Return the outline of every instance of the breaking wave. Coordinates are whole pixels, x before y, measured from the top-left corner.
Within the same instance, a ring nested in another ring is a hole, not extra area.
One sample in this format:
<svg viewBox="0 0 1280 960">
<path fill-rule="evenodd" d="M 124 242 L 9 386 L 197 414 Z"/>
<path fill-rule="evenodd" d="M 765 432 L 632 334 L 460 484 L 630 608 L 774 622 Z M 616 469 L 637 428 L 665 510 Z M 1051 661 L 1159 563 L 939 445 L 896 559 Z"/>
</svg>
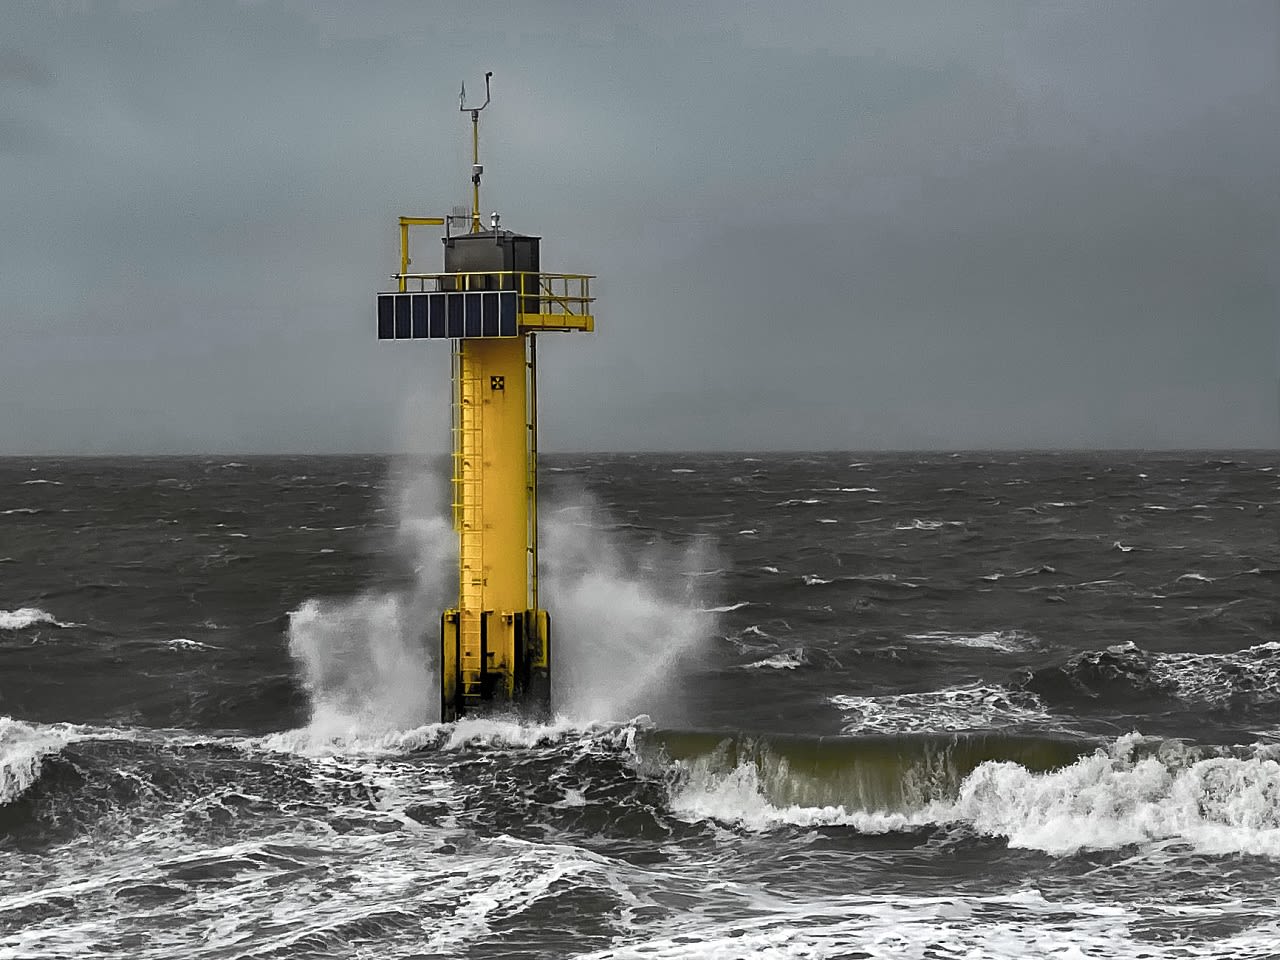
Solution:
<svg viewBox="0 0 1280 960">
<path fill-rule="evenodd" d="M 66 733 L 52 728 L 28 724 L 8 717 L 0 717 L 0 806 L 11 803 L 28 790 L 39 778 L 44 757 L 57 754 L 70 740 Z"/>
<path fill-rule="evenodd" d="M 77 625 L 59 621 L 51 614 L 41 609 L 30 607 L 25 607 L 13 610 L 0 610 L 0 630 L 17 631 L 43 624 L 64 628 L 71 627 Z"/>
<path fill-rule="evenodd" d="M 757 831 L 787 826 L 846 826 L 867 834 L 933 828 L 960 829 L 1059 857 L 1086 851 L 1142 847 L 1162 853 L 1237 854 L 1280 858 L 1280 749 L 1264 745 L 1230 748 L 1192 747 L 1177 741 L 1150 740 L 1134 734 L 1090 751 L 1087 743 L 1062 739 L 982 735 L 954 738 L 830 738 L 824 745 L 727 737 L 712 749 L 673 751 L 672 812 L 684 818 L 714 820 Z"/>
</svg>

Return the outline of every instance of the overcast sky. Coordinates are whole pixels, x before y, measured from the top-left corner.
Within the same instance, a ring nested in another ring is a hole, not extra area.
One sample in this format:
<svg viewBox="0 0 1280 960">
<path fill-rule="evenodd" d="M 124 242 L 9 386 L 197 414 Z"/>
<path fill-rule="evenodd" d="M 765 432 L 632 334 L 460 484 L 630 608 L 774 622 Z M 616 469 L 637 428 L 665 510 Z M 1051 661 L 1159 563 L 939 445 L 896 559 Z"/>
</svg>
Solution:
<svg viewBox="0 0 1280 960">
<path fill-rule="evenodd" d="M 5 3 L 0 8 L 0 453 L 393 451 L 447 446 L 447 346 L 376 342 L 372 298 L 397 266 L 395 217 L 439 214 L 468 199 L 468 118 L 456 109 L 460 82 L 474 94 L 492 69 L 494 100 L 482 122 L 483 207 L 502 212 L 504 227 L 542 235 L 544 269 L 598 274 L 597 334 L 548 335 L 540 341 L 543 448 L 557 450 L 1275 446 L 1280 438 L 1280 3 L 1262 2 L 674 2 L 105 2 Z M 422 231 L 415 266 L 435 270 L 439 241 Z"/>
</svg>

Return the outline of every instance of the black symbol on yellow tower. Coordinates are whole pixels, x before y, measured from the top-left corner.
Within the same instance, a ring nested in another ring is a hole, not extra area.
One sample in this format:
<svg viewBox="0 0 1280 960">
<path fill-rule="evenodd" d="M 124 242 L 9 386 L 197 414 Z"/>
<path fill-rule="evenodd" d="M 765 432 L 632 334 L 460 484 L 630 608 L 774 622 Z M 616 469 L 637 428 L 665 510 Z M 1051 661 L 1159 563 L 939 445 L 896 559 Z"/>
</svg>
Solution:
<svg viewBox="0 0 1280 960">
<path fill-rule="evenodd" d="M 504 391 L 505 387 L 505 380 L 504 376 L 490 376 L 490 382 L 491 390 L 496 391 Z"/>
</svg>

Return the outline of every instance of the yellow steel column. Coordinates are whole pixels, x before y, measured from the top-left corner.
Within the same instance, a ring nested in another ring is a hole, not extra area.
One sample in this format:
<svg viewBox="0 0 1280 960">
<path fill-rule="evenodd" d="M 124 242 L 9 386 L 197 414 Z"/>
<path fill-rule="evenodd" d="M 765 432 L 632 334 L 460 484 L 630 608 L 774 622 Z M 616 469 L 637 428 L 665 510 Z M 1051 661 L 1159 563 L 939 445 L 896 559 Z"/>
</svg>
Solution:
<svg viewBox="0 0 1280 960">
<path fill-rule="evenodd" d="M 458 403 L 454 434 L 454 487 L 455 521 L 459 534 L 459 620 L 457 630 L 463 702 L 474 702 L 490 693 L 502 700 L 513 696 L 518 654 L 514 618 L 528 609 L 530 592 L 529 574 L 530 516 L 529 512 L 526 342 L 524 337 L 467 340 L 460 341 L 455 374 Z"/>
<path fill-rule="evenodd" d="M 401 258 L 399 284 L 399 291 L 404 293 L 407 289 L 407 283 L 404 274 L 408 273 L 408 267 L 410 263 L 408 234 L 409 230 L 409 225 L 404 217 L 401 217 L 399 226 L 400 232 L 400 240 Z"/>
</svg>

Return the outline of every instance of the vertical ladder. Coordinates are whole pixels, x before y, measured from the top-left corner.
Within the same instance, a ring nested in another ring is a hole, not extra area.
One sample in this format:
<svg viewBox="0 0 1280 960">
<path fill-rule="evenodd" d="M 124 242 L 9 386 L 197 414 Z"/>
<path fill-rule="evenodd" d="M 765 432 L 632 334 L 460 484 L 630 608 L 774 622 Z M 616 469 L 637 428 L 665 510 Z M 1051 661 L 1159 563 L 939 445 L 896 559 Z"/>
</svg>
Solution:
<svg viewBox="0 0 1280 960">
<path fill-rule="evenodd" d="M 484 658 L 481 618 L 483 614 L 485 577 L 484 556 L 484 520 L 482 494 L 483 451 L 481 373 L 480 364 L 455 340 L 454 357 L 454 407 L 452 421 L 453 488 L 452 492 L 454 525 L 459 535 L 459 663 L 461 678 L 460 694 L 463 703 L 476 703 L 481 699 Z"/>
</svg>

